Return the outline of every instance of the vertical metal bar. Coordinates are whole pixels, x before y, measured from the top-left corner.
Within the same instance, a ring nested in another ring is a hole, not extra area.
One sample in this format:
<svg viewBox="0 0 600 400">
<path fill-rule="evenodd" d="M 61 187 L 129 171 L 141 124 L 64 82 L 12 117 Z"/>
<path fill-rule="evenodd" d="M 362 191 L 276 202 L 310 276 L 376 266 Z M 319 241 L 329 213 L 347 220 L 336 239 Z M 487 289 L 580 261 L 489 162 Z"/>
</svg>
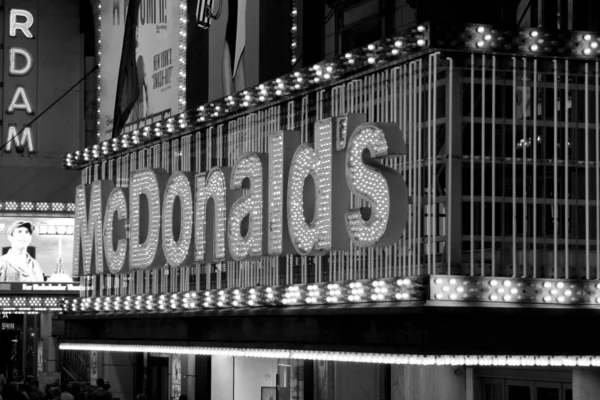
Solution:
<svg viewBox="0 0 600 400">
<path fill-rule="evenodd" d="M 554 111 L 554 143 L 557 143 L 554 147 L 554 158 L 553 181 L 554 185 L 553 189 L 554 199 L 554 208 L 553 212 L 554 228 L 554 274 L 553 278 L 558 278 L 558 234 L 559 222 L 558 199 L 558 143 L 559 145 L 558 136 L 558 63 L 556 59 L 553 60 L 554 68 L 554 99 L 553 103 Z"/>
<path fill-rule="evenodd" d="M 565 93 L 564 106 L 565 128 L 565 170 L 564 177 L 565 193 L 564 197 L 565 203 L 565 279 L 569 279 L 569 252 L 570 248 L 569 243 L 569 165 L 569 158 L 568 154 L 569 150 L 569 122 L 568 113 L 569 91 L 568 87 L 569 73 L 569 62 L 565 58 Z"/>
<path fill-rule="evenodd" d="M 589 88 L 589 64 L 585 62 L 585 82 L 584 89 L 585 97 L 584 95 L 585 109 L 584 123 L 585 145 L 585 224 L 585 241 L 586 275 L 586 279 L 590 279 L 590 214 L 590 189 L 589 187 L 590 183 L 589 174 L 590 170 L 589 159 Z"/>
<path fill-rule="evenodd" d="M 534 59 L 533 64 L 533 99 L 532 108 L 533 130 L 532 138 L 533 154 L 533 195 L 532 193 L 533 201 L 533 234 L 532 232 L 533 240 L 532 248 L 533 272 L 533 278 L 537 277 L 538 264 L 537 263 L 537 214 L 538 200 L 537 177 L 537 170 L 538 166 L 537 155 L 538 136 L 537 131 L 537 59 Z"/>
<path fill-rule="evenodd" d="M 596 218 L 596 273 L 595 278 L 600 279 L 600 249 L 598 248 L 600 241 L 600 125 L 599 121 L 600 115 L 600 66 L 597 61 L 595 64 L 595 116 L 594 120 L 595 124 L 595 137 L 596 169 L 595 173 L 596 181 L 596 194 L 595 198 Z"/>
<path fill-rule="evenodd" d="M 432 242 L 432 180 L 432 172 L 433 154 L 431 150 L 432 138 L 432 122 L 433 124 L 432 107 L 432 60 L 433 54 L 430 54 L 428 61 L 427 101 L 427 215 L 426 219 L 427 223 L 426 227 L 427 231 L 427 274 L 432 274 L 430 269 L 432 264 L 431 259 L 433 243 Z"/>
<path fill-rule="evenodd" d="M 416 203 L 417 201 L 415 189 L 415 173 L 416 165 L 414 161 L 416 149 L 416 143 L 412 129 L 413 119 L 413 114 L 412 109 L 414 105 L 413 95 L 412 97 L 413 88 L 412 75 L 414 63 L 410 62 L 408 66 L 408 76 L 405 83 L 406 93 L 405 111 L 407 122 L 407 130 L 409 138 L 408 164 L 409 184 L 409 191 L 412 201 L 410 206 L 409 231 L 409 249 L 408 247 L 409 259 L 406 275 L 411 275 L 413 267 L 416 261 L 415 253 L 416 241 L 416 220 L 418 217 L 416 213 Z"/>
<path fill-rule="evenodd" d="M 423 153 L 422 146 L 422 128 L 423 112 L 422 108 L 423 84 L 423 76 L 422 78 L 423 66 L 422 59 L 417 60 L 419 69 L 418 74 L 418 99 L 417 106 L 418 104 L 417 125 L 416 123 L 418 138 L 419 162 L 419 216 L 424 215 L 422 202 L 423 194 L 422 171 L 422 157 Z M 417 265 L 418 267 L 417 274 L 420 275 L 422 266 L 422 246 L 418 246 L 418 257 L 419 257 Z M 421 239 L 423 236 L 422 218 L 419 218 L 419 238 Z"/>
<path fill-rule="evenodd" d="M 453 60 L 451 57 L 447 57 L 449 64 L 447 76 L 448 76 L 448 85 L 446 91 L 446 98 L 448 102 L 448 106 L 447 127 L 446 131 L 448 147 L 448 172 L 447 185 L 447 227 L 446 251 L 447 257 L 447 274 L 452 275 L 451 266 L 451 255 L 452 231 L 450 228 L 452 225 L 452 196 L 453 196 L 451 180 L 452 175 L 453 153 L 453 102 L 453 75 L 454 71 L 453 66 Z"/>
<path fill-rule="evenodd" d="M 522 221 L 522 264 L 523 262 L 522 271 L 522 277 L 527 277 L 527 200 L 526 196 L 527 176 L 526 174 L 527 170 L 527 159 L 526 155 L 527 141 L 527 81 L 527 59 L 523 58 L 522 95 L 523 128 L 523 140 L 521 148 L 522 150 L 522 202 L 523 200 L 522 208 L 523 212 Z"/>
<path fill-rule="evenodd" d="M 513 91 L 512 102 L 513 138 L 511 145 L 513 149 L 512 170 L 512 182 L 515 189 L 511 192 L 513 193 L 512 200 L 512 210 L 513 214 L 512 219 L 513 264 L 513 272 L 512 276 L 516 276 L 517 266 L 517 216 L 516 193 L 516 159 L 517 155 L 516 153 L 517 143 L 514 142 L 517 140 L 516 121 L 516 113 L 517 109 L 516 96 L 517 74 L 516 65 L 516 58 L 512 56 L 513 66 L 513 85 L 512 83 Z"/>
<path fill-rule="evenodd" d="M 437 266 L 436 257 L 438 252 L 437 247 L 437 230 L 438 206 L 436 193 L 437 189 L 437 132 L 437 57 L 441 54 L 437 51 L 434 55 L 434 64 L 433 71 L 434 69 L 433 82 L 433 136 L 432 149 L 434 160 L 433 159 L 432 184 L 432 203 L 433 209 L 432 213 L 433 221 L 433 252 L 432 259 L 433 263 L 431 273 L 437 273 L 436 264 Z"/>
<path fill-rule="evenodd" d="M 495 210 L 496 202 L 496 194 L 495 190 L 496 186 L 496 56 L 492 56 L 492 104 L 491 111 L 492 109 L 491 121 L 492 125 L 491 136 L 491 166 L 492 170 L 491 173 L 492 177 L 491 192 L 491 255 L 492 259 L 491 272 L 491 276 L 496 276 L 496 214 Z"/>
<path fill-rule="evenodd" d="M 480 219 L 480 225 L 481 259 L 480 266 L 481 270 L 480 272 L 481 276 L 485 276 L 485 221 L 486 217 L 485 208 L 485 148 L 486 141 L 485 132 L 486 121 L 485 108 L 486 92 L 485 94 L 486 82 L 486 76 L 485 72 L 486 66 L 486 58 L 485 54 L 482 54 L 481 77 L 481 94 L 482 98 L 481 103 L 481 159 L 480 196 L 481 200 L 480 209 L 481 214 Z"/>
<path fill-rule="evenodd" d="M 475 209 L 474 198 L 475 194 L 474 190 L 475 180 L 474 172 L 475 166 L 474 162 L 475 146 L 474 139 L 475 141 L 475 128 L 474 124 L 475 112 L 475 103 L 474 99 L 475 93 L 474 87 L 475 81 L 475 55 L 471 53 L 470 95 L 470 193 L 470 271 L 470 275 L 475 276 L 475 262 L 474 258 L 475 252 L 475 231 L 474 233 L 475 226 L 474 222 L 475 216 Z"/>
</svg>

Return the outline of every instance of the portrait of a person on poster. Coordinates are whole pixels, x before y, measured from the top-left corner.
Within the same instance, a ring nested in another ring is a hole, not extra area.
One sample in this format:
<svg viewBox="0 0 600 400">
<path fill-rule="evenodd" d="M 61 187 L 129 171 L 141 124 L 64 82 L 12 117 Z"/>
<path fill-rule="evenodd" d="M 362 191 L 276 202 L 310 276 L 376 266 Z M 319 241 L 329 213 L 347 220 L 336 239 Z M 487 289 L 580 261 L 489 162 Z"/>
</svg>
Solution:
<svg viewBox="0 0 600 400">
<path fill-rule="evenodd" d="M 19 282 L 44 282 L 44 277 L 40 264 L 26 251 L 31 242 L 33 233 L 35 229 L 34 224 L 28 221 L 16 221 L 8 227 L 7 234 L 11 247 L 6 254 L 0 257 L 0 281 Z"/>
</svg>

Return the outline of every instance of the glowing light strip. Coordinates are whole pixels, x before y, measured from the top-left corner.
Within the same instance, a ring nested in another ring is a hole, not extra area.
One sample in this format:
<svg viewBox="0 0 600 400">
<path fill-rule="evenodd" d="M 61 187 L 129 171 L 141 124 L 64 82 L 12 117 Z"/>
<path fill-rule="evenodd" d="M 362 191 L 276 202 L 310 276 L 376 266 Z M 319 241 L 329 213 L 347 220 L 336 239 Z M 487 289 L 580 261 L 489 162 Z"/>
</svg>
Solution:
<svg viewBox="0 0 600 400">
<path fill-rule="evenodd" d="M 489 277 L 441 276 L 432 276 L 430 284 L 430 299 L 434 300 L 467 302 L 471 301 L 497 303 L 528 303 L 574 305 L 600 305 L 600 282 L 589 280 L 540 279 Z"/>
<path fill-rule="evenodd" d="M 179 112 L 180 126 L 167 132 L 175 135 L 189 126 L 199 129 L 214 119 L 220 119 L 246 111 L 270 101 L 274 101 L 300 90 L 321 87 L 323 83 L 345 77 L 374 65 L 381 67 L 382 63 L 397 61 L 397 57 L 412 54 L 430 48 L 470 51 L 493 51 L 510 55 L 516 54 L 555 56 L 563 57 L 567 55 L 582 59 L 597 59 L 600 55 L 600 40 L 597 34 L 592 32 L 572 32 L 566 37 L 556 37 L 555 33 L 533 28 L 521 29 L 513 32 L 501 30 L 487 25 L 457 25 L 451 26 L 422 24 L 408 29 L 400 35 L 375 42 L 347 53 L 337 59 L 322 62 L 295 72 L 201 106 L 194 110 L 185 110 L 186 77 L 185 66 L 185 51 L 187 47 L 187 7 L 184 0 L 180 0 L 180 39 Z M 109 141 L 65 155 L 65 168 L 80 168 L 93 162 L 102 156 L 117 154 L 134 146 L 145 146 L 146 142 L 137 136 L 142 131 L 147 140 L 155 140 L 154 134 L 147 137 L 147 133 L 155 128 L 149 125 L 141 128 L 139 132 L 134 131 L 131 144 L 127 133 L 113 139 L 109 147 Z M 98 56 L 100 65 L 100 45 L 101 7 L 99 3 L 98 8 Z M 97 127 L 99 135 L 100 127 L 100 112 L 98 109 Z M 167 121 L 161 121 L 158 126 L 165 126 Z M 100 74 L 98 70 L 98 85 L 100 85 Z"/>
<path fill-rule="evenodd" d="M 0 212 L 14 212 L 18 211 L 27 212 L 59 213 L 71 212 L 70 213 L 75 211 L 75 203 L 62 203 L 54 202 L 56 203 L 42 202 L 29 202 L 7 201 L 0 201 Z"/>
<path fill-rule="evenodd" d="M 186 66 L 187 44 L 187 0 L 180 0 L 180 15 L 179 22 L 180 20 L 179 33 L 179 58 L 178 101 L 178 107 L 179 113 L 186 112 Z"/>
<path fill-rule="evenodd" d="M 69 168 L 79 168 L 95 162 L 99 159 L 126 151 L 135 146 L 147 146 L 149 140 L 156 140 L 164 134 L 177 134 L 188 127 L 206 126 L 211 120 L 218 119 L 249 110 L 255 106 L 259 106 L 269 101 L 276 100 L 301 90 L 320 87 L 323 82 L 328 82 L 361 70 L 374 63 L 396 60 L 399 56 L 411 54 L 423 49 L 427 42 L 425 25 L 420 25 L 421 30 L 409 29 L 403 35 L 379 41 L 363 48 L 359 48 L 335 60 L 325 61 L 270 81 L 198 107 L 199 108 L 186 110 L 185 97 L 186 86 L 185 55 L 187 47 L 187 7 L 184 0 L 180 2 L 180 72 L 178 81 L 179 89 L 179 115 L 142 127 L 131 133 L 124 133 L 118 137 L 66 155 L 64 159 L 64 167 Z M 98 135 L 100 130 L 99 110 L 98 112 Z M 179 121 L 179 127 L 171 122 L 175 119 Z M 169 125 L 171 129 L 165 130 L 161 128 Z M 100 29 L 100 13 L 98 19 L 98 29 Z M 102 55 L 98 46 L 98 58 Z M 151 136 L 151 130 L 158 133 Z M 100 82 L 100 73 L 98 73 L 98 82 Z M 99 38 L 98 45 L 102 44 Z"/>
<path fill-rule="evenodd" d="M 228 289 L 218 289 L 203 291 L 153 295 L 155 294 L 66 299 L 63 303 L 64 311 L 70 313 L 131 313 L 168 312 L 188 310 L 235 308 L 312 305 L 370 303 L 412 301 L 425 301 L 425 277 L 410 278 L 350 281 L 335 283 L 319 283 L 295 285 Z"/>
<path fill-rule="evenodd" d="M 298 41 L 298 24 L 297 26 L 298 17 L 297 2 L 296 0 L 292 0 L 291 3 L 290 19 L 291 23 L 290 46 L 290 63 L 293 69 L 297 61 L 296 53 Z"/>
<path fill-rule="evenodd" d="M 243 357 L 310 360 L 319 360 L 343 362 L 409 365 L 442 366 L 512 366 L 565 367 L 595 367 L 600 366 L 600 356 L 573 356 L 519 355 L 506 356 L 502 355 L 432 355 L 410 354 L 373 353 L 344 352 L 272 349 L 227 348 L 181 346 L 126 345 L 114 344 L 95 344 L 63 343 L 59 345 L 59 350 L 97 351 L 104 352 L 149 353 L 224 356 Z"/>
<path fill-rule="evenodd" d="M 101 0 L 98 1 L 97 20 L 97 58 L 98 62 L 97 63 L 98 67 L 97 72 L 97 109 L 96 122 L 97 140 L 100 140 L 100 136 L 101 120 L 100 122 L 101 114 L 101 110 L 100 106 L 101 102 L 101 64 L 101 10 L 102 6 L 101 4 Z"/>
<path fill-rule="evenodd" d="M 51 297 L 25 297 L 21 295 L 15 296 L 6 296 L 0 297 L 0 312 L 13 311 L 62 311 L 63 309 L 62 304 L 63 298 Z"/>
</svg>

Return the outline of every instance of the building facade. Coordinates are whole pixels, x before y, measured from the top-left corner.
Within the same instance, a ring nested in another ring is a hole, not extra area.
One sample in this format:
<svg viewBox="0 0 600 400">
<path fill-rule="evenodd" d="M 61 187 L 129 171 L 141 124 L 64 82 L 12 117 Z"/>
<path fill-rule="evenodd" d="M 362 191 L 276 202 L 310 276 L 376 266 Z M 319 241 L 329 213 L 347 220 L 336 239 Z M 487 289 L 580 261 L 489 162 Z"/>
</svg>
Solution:
<svg viewBox="0 0 600 400">
<path fill-rule="evenodd" d="M 333 9 L 335 25 L 327 37 L 328 15 L 324 14 L 324 48 L 332 48 L 337 56 L 300 68 L 298 48 L 307 47 L 307 4 L 290 3 L 290 72 L 198 106 L 184 107 L 191 86 L 179 87 L 179 114 L 130 125 L 122 135 L 65 156 L 65 167 L 80 170 L 83 184 L 77 189 L 74 262 L 87 286 L 79 299 L 67 301 L 56 332 L 64 352 L 87 352 L 99 362 L 99 371 L 125 399 L 143 391 L 156 399 L 185 393 L 197 399 L 287 398 L 292 399 L 376 398 L 381 399 L 585 399 L 600 395 L 599 353 L 596 344 L 600 264 L 598 250 L 600 178 L 598 34 L 576 29 L 590 22 L 578 4 L 557 1 L 554 12 L 548 4 L 495 3 L 485 12 L 478 10 L 482 23 L 467 23 L 450 17 L 414 24 L 398 33 L 383 24 L 380 40 L 357 44 L 361 28 L 370 40 L 373 29 L 352 27 L 352 17 L 376 4 L 374 27 L 386 20 L 380 10 L 396 10 L 386 21 L 403 21 L 401 10 L 410 8 L 416 20 L 433 13 L 432 3 L 352 2 L 344 12 Z M 181 1 L 180 39 L 193 34 L 190 5 Z M 506 26 L 508 13 L 535 27 Z M 179 78 L 183 83 L 194 72 L 189 69 Z"/>
</svg>

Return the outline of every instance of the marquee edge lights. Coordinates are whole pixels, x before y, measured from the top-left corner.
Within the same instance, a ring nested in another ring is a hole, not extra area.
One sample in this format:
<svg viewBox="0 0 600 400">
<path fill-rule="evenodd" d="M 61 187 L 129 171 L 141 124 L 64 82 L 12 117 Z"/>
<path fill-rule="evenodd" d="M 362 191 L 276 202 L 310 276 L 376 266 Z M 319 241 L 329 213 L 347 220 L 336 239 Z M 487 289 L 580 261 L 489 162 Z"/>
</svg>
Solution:
<svg viewBox="0 0 600 400">
<path fill-rule="evenodd" d="M 184 53 L 188 45 L 182 43 L 187 40 L 187 6 L 181 6 L 186 0 L 182 0 L 180 7 L 180 54 L 179 97 L 178 101 L 180 114 L 168 118 L 162 121 L 128 131 L 116 138 L 97 143 L 90 147 L 67 154 L 64 158 L 63 166 L 68 169 L 77 169 L 100 159 L 128 150 L 132 147 L 145 145 L 148 141 L 158 139 L 167 134 L 176 134 L 189 127 L 197 128 L 214 119 L 219 119 L 238 112 L 245 112 L 253 106 L 258 106 L 266 102 L 279 99 L 297 91 L 320 86 L 322 82 L 331 81 L 368 66 L 414 52 L 425 48 L 427 43 L 427 25 L 419 25 L 407 30 L 403 36 L 385 39 L 348 53 L 335 60 L 325 61 L 256 86 L 192 109 L 185 110 L 186 77 Z M 98 72 L 98 108 L 97 124 L 98 136 L 100 129 L 100 72 Z M 98 6 L 98 32 L 100 32 L 101 14 L 101 5 Z M 101 59 L 101 39 L 98 38 L 98 59 Z M 175 126 L 174 121 L 180 124 Z"/>
<path fill-rule="evenodd" d="M 46 202 L 30 202 L 8 201 L 0 201 L 0 213 L 5 212 L 25 212 L 48 213 L 75 213 L 75 203 Z"/>
<path fill-rule="evenodd" d="M 557 306 L 584 305 L 590 307 L 600 307 L 600 281 L 553 279 L 451 276 L 436 275 L 336 282 L 327 282 L 258 287 L 246 287 L 157 294 L 134 294 L 97 297 L 85 297 L 63 300 L 62 311 L 75 314 L 84 313 L 120 314 L 178 312 L 189 310 L 228 309 L 314 305 L 324 305 L 357 304 L 432 300 L 450 305 L 459 303 L 480 302 L 493 306 L 506 303 Z"/>
<path fill-rule="evenodd" d="M 472 302 L 529 304 L 600 306 L 600 281 L 594 280 L 577 280 L 534 278 L 490 277 L 446 276 L 431 276 L 429 286 L 430 300 Z"/>
<path fill-rule="evenodd" d="M 171 312 L 178 312 L 188 310 L 225 309 L 290 306 L 347 304 L 391 302 L 422 301 L 426 299 L 425 284 L 427 277 L 411 277 L 398 279 L 390 278 L 385 279 L 349 281 L 332 283 L 328 282 L 290 285 L 206 290 L 175 293 L 128 295 L 67 299 L 63 300 L 63 311 L 67 313 L 106 313 L 113 314 Z"/>
<path fill-rule="evenodd" d="M 180 0 L 179 4 L 180 14 L 179 22 L 180 20 L 179 35 L 179 68 L 178 91 L 178 112 L 181 113 L 185 112 L 186 108 L 186 68 L 187 38 L 187 0 Z"/>
<path fill-rule="evenodd" d="M 196 109 L 185 109 L 186 78 L 184 53 L 187 48 L 187 8 L 182 0 L 180 4 L 180 50 L 179 59 L 184 61 L 180 64 L 178 107 L 180 113 L 155 124 L 126 132 L 119 137 L 67 154 L 64 158 L 64 168 L 77 169 L 119 153 L 127 151 L 132 147 L 145 145 L 148 141 L 160 138 L 165 134 L 180 134 L 189 127 L 199 129 L 205 126 L 212 120 L 224 118 L 240 112 L 247 112 L 254 106 L 260 106 L 266 102 L 276 100 L 299 91 L 321 86 L 325 82 L 343 78 L 374 65 L 397 60 L 397 57 L 428 49 L 454 49 L 470 51 L 493 51 L 497 53 L 554 56 L 574 56 L 584 59 L 597 59 L 600 54 L 599 35 L 593 32 L 571 32 L 570 36 L 555 41 L 555 33 L 535 28 L 528 28 L 517 31 L 504 31 L 488 25 L 472 24 L 451 27 L 437 26 L 432 27 L 427 23 L 410 28 L 400 35 L 372 43 L 342 55 L 337 59 L 327 60 L 303 69 L 201 106 Z M 101 56 L 100 45 L 101 4 L 98 8 L 98 35 L 97 50 L 99 65 Z M 97 123 L 98 133 L 100 128 L 100 112 L 98 108 Z M 98 96 L 100 96 L 100 68 L 98 74 Z"/>
<path fill-rule="evenodd" d="M 138 353 L 152 353 L 190 355 L 199 355 L 279 359 L 316 360 L 343 362 L 404 365 L 441 366 L 490 366 L 565 367 L 600 367 L 600 356 L 522 355 L 438 355 L 416 354 L 366 353 L 335 351 L 320 351 L 277 349 L 227 348 L 189 346 L 167 346 L 81 343 L 60 343 L 58 349 L 63 350 Z"/>
</svg>

